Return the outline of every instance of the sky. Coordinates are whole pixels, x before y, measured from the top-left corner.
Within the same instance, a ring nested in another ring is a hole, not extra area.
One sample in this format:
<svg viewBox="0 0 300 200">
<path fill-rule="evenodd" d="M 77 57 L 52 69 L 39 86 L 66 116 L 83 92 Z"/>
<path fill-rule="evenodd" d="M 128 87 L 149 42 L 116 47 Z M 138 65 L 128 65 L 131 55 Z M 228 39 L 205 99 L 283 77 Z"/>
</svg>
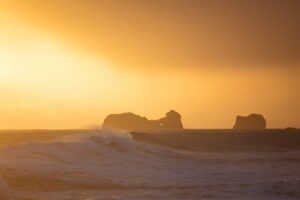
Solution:
<svg viewBox="0 0 300 200">
<path fill-rule="evenodd" d="M 268 128 L 300 127 L 300 38 L 300 2 L 295 0 L 247 0 L 243 1 L 233 0 L 224 1 L 218 0 L 154 0 L 150 1 L 128 0 L 0 0 L 0 129 L 56 128 L 88 128 L 100 126 L 105 116 L 111 113 L 133 112 L 152 119 L 161 118 L 168 110 L 173 109 L 181 113 L 184 126 L 188 128 L 232 128 L 236 115 L 247 115 L 251 113 L 261 113 L 266 117 Z"/>
</svg>

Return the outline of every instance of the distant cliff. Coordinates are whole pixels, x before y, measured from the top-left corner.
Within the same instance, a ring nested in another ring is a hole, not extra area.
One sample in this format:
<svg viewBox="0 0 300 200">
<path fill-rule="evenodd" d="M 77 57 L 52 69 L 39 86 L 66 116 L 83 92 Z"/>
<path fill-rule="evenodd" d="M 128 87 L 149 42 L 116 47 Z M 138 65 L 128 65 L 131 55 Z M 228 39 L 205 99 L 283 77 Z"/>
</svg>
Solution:
<svg viewBox="0 0 300 200">
<path fill-rule="evenodd" d="M 260 114 L 251 114 L 247 116 L 237 116 L 236 119 L 235 123 L 233 128 L 236 129 L 252 129 L 257 130 L 266 129 L 266 121 L 264 117 Z"/>
<path fill-rule="evenodd" d="M 175 111 L 173 110 L 172 110 L 167 113 L 166 112 L 166 116 L 157 120 L 148 120 L 146 117 L 142 117 L 131 112 L 119 114 L 113 114 L 109 115 L 105 118 L 103 123 L 102 128 L 109 128 L 127 130 L 133 131 L 136 130 L 160 130 L 164 129 L 171 130 L 178 130 L 183 129 L 183 126 L 181 120 L 181 115 Z"/>
</svg>

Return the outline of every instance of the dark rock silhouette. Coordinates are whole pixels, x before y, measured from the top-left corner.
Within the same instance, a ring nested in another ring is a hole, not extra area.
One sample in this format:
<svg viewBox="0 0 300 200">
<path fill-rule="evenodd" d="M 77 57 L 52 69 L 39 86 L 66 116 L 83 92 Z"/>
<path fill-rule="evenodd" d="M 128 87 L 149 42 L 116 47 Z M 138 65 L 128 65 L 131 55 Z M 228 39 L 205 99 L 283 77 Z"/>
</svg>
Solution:
<svg viewBox="0 0 300 200">
<path fill-rule="evenodd" d="M 166 112 L 166 116 L 160 119 L 156 120 L 149 120 L 145 117 L 142 117 L 133 113 L 129 112 L 120 114 L 113 114 L 109 115 L 105 118 L 103 123 L 102 128 L 106 128 L 119 129 L 132 131 L 141 130 L 159 130 L 163 129 L 174 130 L 178 130 L 183 129 L 183 126 L 181 120 L 181 115 L 175 111 L 173 110 L 172 110 L 167 113 Z"/>
<path fill-rule="evenodd" d="M 233 128 L 236 129 L 256 129 L 260 130 L 262 129 L 266 129 L 266 121 L 264 117 L 260 114 L 251 114 L 247 116 L 237 116 L 236 119 L 235 123 Z"/>
<path fill-rule="evenodd" d="M 166 117 L 162 118 L 158 120 L 160 124 L 160 127 L 166 129 L 183 129 L 183 126 L 181 120 L 181 115 L 175 111 L 173 110 L 172 110 L 167 113 L 166 112 Z"/>
</svg>

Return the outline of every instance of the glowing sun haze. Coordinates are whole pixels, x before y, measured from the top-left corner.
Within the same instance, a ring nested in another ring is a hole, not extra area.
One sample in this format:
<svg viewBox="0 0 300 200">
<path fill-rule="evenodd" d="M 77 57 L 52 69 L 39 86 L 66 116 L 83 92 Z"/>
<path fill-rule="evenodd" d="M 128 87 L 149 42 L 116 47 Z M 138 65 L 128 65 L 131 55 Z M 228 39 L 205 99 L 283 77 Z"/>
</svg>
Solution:
<svg viewBox="0 0 300 200">
<path fill-rule="evenodd" d="M 99 125 L 107 114 L 131 111 L 152 118 L 159 118 L 169 110 L 174 109 L 181 113 L 186 128 L 231 128 L 236 115 L 246 115 L 250 113 L 262 113 L 267 119 L 269 127 L 300 126 L 300 76 L 299 5 L 298 1 L 266 1 L 262 3 L 251 1 L 246 4 L 239 1 L 176 1 L 140 1 L 48 0 L 0 1 L 0 128 L 84 128 Z"/>
</svg>

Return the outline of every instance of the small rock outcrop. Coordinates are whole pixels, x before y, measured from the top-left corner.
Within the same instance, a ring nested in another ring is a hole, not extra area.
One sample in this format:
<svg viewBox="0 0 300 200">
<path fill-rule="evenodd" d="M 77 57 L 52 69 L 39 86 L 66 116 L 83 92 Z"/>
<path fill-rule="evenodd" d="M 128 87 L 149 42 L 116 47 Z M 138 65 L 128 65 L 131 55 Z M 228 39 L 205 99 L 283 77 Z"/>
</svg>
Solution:
<svg viewBox="0 0 300 200">
<path fill-rule="evenodd" d="M 149 120 L 145 117 L 142 117 L 133 113 L 129 112 L 120 114 L 112 114 L 107 116 L 104 120 L 102 127 L 103 128 L 119 129 L 132 131 L 139 130 L 159 130 L 163 129 L 172 130 L 178 130 L 183 129 L 183 126 L 181 120 L 181 115 L 175 111 L 173 110 L 172 110 L 167 113 L 166 112 L 166 116 L 160 119 L 156 120 Z"/>
<path fill-rule="evenodd" d="M 284 129 L 286 130 L 284 131 L 289 132 L 297 132 L 297 128 L 293 127 L 288 127 Z"/>
<path fill-rule="evenodd" d="M 236 129 L 250 129 L 259 130 L 266 129 L 266 121 L 264 117 L 260 114 L 251 114 L 247 116 L 237 116 L 236 119 L 235 123 L 233 128 Z"/>
<path fill-rule="evenodd" d="M 284 129 L 289 130 L 297 130 L 297 128 L 293 127 L 287 127 Z"/>
</svg>

